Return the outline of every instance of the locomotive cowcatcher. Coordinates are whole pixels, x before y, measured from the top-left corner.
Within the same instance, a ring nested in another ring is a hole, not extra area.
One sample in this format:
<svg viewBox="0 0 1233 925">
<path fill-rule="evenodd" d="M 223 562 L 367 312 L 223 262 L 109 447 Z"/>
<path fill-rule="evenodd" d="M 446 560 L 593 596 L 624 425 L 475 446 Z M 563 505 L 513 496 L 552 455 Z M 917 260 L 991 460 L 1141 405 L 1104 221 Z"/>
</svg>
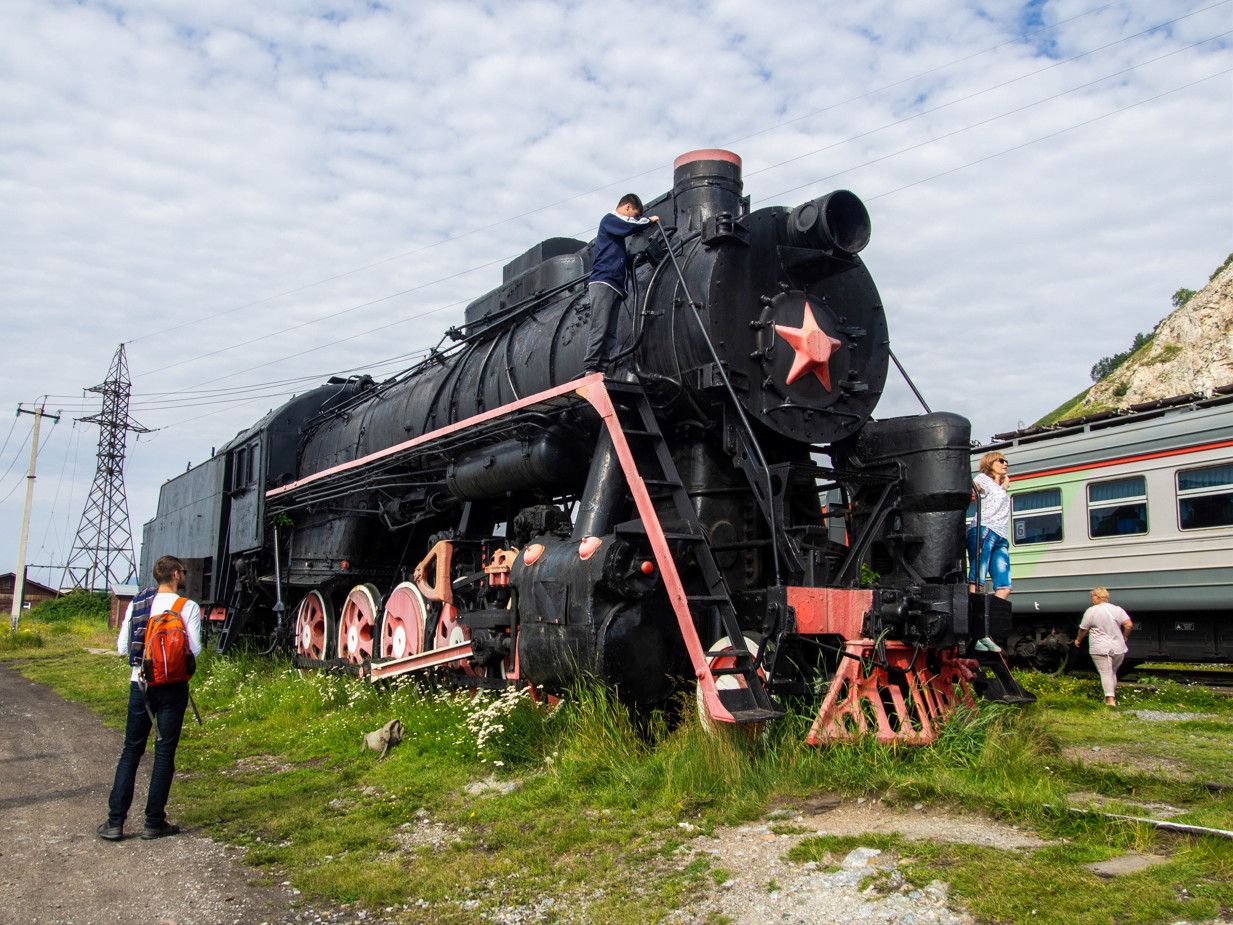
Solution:
<svg viewBox="0 0 1233 925">
<path fill-rule="evenodd" d="M 691 685 L 709 722 L 755 724 L 782 716 L 787 698 L 823 699 L 808 737 L 813 744 L 872 732 L 884 741 L 929 742 L 953 706 L 977 693 L 1010 701 L 1029 699 L 996 656 L 971 651 L 972 639 L 1006 633 L 1010 614 L 1003 601 L 968 593 L 963 571 L 964 512 L 969 498 L 969 422 L 950 412 L 874 420 L 891 356 L 885 309 L 859 253 L 871 237 L 868 212 L 855 194 L 840 190 L 796 206 L 749 209 L 737 154 L 703 149 L 677 158 L 672 189 L 646 204 L 659 226 L 631 240 L 631 291 L 622 308 L 619 353 L 607 374 L 581 374 L 587 332 L 590 244 L 560 237 L 543 241 L 505 267 L 503 284 L 475 301 L 426 359 L 392 379 L 335 378 L 277 408 L 202 464 L 163 485 L 157 516 L 144 526 L 142 569 L 164 552 L 187 559 L 220 650 L 249 635 L 289 646 L 302 667 L 349 666 L 373 680 L 432 670 L 459 683 L 487 687 L 521 684 L 556 693 L 584 677 L 599 679 L 635 707 L 659 705 Z"/>
</svg>

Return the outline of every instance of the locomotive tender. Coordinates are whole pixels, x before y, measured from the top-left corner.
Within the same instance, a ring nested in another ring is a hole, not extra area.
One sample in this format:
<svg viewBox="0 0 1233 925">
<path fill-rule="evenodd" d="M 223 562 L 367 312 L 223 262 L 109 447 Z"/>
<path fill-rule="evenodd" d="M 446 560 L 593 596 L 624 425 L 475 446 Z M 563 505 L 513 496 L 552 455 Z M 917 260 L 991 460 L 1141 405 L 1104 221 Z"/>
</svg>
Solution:
<svg viewBox="0 0 1233 925">
<path fill-rule="evenodd" d="M 584 677 L 599 678 L 634 706 L 659 704 L 693 683 L 707 718 L 720 722 L 757 723 L 782 715 L 784 697 L 825 697 L 809 737 L 815 743 L 872 731 L 886 741 L 929 742 L 948 711 L 976 686 L 988 696 L 1026 700 L 998 657 L 963 656 L 971 639 L 1008 631 L 1010 608 L 992 597 L 968 594 L 963 577 L 964 512 L 969 498 L 969 421 L 949 412 L 874 421 L 891 354 L 885 313 L 871 276 L 858 255 L 871 236 L 868 213 L 855 194 L 841 190 L 790 208 L 749 209 L 737 154 L 703 149 L 676 159 L 673 189 L 646 204 L 659 226 L 631 240 L 631 292 L 622 309 L 620 351 L 609 374 L 581 375 L 588 320 L 589 244 L 559 237 L 542 242 L 505 267 L 503 285 L 470 304 L 446 347 L 397 377 L 335 379 L 292 400 L 240 434 L 209 461 L 164 484 L 156 517 L 144 526 L 142 571 L 164 552 L 193 561 L 194 588 L 224 650 L 243 634 L 290 643 L 301 666 L 350 665 L 373 680 L 430 669 L 476 687 L 518 683 L 557 692 Z"/>
</svg>

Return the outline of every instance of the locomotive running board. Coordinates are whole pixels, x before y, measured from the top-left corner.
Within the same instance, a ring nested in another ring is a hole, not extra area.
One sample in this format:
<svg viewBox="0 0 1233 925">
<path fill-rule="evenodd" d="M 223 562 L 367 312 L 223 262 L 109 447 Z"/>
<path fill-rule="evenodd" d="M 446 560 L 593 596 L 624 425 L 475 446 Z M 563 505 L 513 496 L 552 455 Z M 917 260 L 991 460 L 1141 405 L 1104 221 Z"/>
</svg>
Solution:
<svg viewBox="0 0 1233 925">
<path fill-rule="evenodd" d="M 373 682 L 445 665 L 468 658 L 473 654 L 472 643 L 468 641 L 463 643 L 425 651 L 414 655 L 371 663 L 369 669 L 369 680 Z"/>
</svg>

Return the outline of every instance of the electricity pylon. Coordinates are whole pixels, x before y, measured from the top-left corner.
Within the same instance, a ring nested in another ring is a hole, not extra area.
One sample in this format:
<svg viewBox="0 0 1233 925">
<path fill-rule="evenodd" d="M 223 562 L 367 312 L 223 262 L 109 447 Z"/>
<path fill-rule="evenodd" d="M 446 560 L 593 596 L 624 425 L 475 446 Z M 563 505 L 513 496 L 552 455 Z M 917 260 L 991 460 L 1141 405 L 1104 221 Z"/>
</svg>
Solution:
<svg viewBox="0 0 1233 925">
<path fill-rule="evenodd" d="M 127 432 L 146 433 L 150 430 L 132 419 L 129 413 L 131 386 L 124 344 L 120 344 L 115 354 L 106 381 L 86 391 L 102 393 L 103 401 L 100 413 L 79 420 L 100 425 L 96 472 L 64 574 L 62 585 L 89 590 L 106 590 L 111 584 L 129 584 L 137 576 L 130 520 L 125 492 L 124 473 Z"/>
</svg>

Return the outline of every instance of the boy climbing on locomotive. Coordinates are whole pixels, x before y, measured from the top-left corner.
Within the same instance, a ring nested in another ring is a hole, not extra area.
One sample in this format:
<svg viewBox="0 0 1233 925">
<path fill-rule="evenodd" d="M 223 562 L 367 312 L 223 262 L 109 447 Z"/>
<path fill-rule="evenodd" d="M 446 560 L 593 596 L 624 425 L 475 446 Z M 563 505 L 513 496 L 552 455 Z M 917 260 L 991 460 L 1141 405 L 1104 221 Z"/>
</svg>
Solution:
<svg viewBox="0 0 1233 925">
<path fill-rule="evenodd" d="M 629 269 L 625 238 L 642 231 L 659 220 L 657 216 L 643 217 L 643 203 L 637 195 L 630 193 L 621 197 L 615 209 L 601 218 L 593 249 L 592 267 L 588 280 L 588 294 L 590 305 L 590 324 L 583 373 L 603 372 L 612 361 L 621 306 L 626 296 L 626 282 Z"/>
</svg>

